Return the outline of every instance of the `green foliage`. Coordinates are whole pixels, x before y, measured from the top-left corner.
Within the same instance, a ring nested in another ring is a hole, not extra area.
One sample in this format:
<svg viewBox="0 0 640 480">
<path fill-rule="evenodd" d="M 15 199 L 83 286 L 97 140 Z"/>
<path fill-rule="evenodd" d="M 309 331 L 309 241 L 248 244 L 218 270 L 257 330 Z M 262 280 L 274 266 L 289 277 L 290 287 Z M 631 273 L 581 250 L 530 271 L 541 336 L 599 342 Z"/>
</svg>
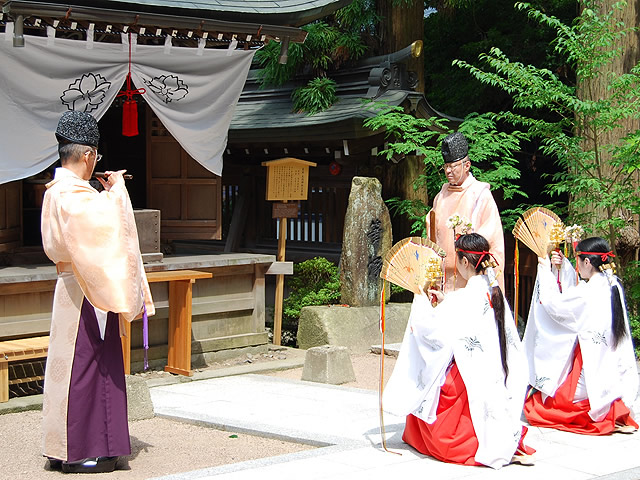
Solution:
<svg viewBox="0 0 640 480">
<path fill-rule="evenodd" d="M 326 110 L 337 101 L 336 90 L 336 84 L 334 80 L 326 77 L 317 77 L 309 82 L 306 87 L 302 87 L 295 90 L 292 95 L 295 110 L 306 112 L 310 115 Z"/>
<path fill-rule="evenodd" d="M 626 297 L 629 322 L 636 353 L 636 356 L 640 358 L 640 262 L 635 261 L 628 264 L 624 271 L 622 281 L 625 288 L 625 297 Z"/>
<path fill-rule="evenodd" d="M 374 104 L 373 109 L 378 112 L 376 116 L 365 121 L 365 126 L 374 130 L 384 128 L 388 142 L 387 148 L 378 153 L 390 160 L 394 154 L 414 154 L 423 156 L 425 168 L 423 175 L 419 176 L 414 185 L 415 190 L 426 186 L 428 198 L 432 198 L 438 193 L 446 178 L 442 166 L 441 142 L 451 131 L 444 119 L 435 117 L 427 119 L 421 119 L 405 113 L 401 108 Z M 518 184 L 520 173 L 514 153 L 520 149 L 520 142 L 528 138 L 525 134 L 517 130 L 507 133 L 498 130 L 498 125 L 494 114 L 478 114 L 474 113 L 467 116 L 457 129 L 469 140 L 470 148 L 469 154 L 472 164 L 472 173 L 478 180 L 490 183 L 493 190 L 500 190 L 505 199 L 526 196 Z M 421 234 L 424 230 L 424 217 L 429 209 L 421 202 L 394 198 L 389 201 L 393 214 L 405 214 L 413 221 L 412 234 Z M 503 222 L 507 225 L 513 225 L 514 219 L 505 218 L 503 214 Z M 515 216 L 517 212 L 507 210 L 507 215 Z"/>
<path fill-rule="evenodd" d="M 301 309 L 306 306 L 335 304 L 340 302 L 340 277 L 337 265 L 322 257 L 316 257 L 294 265 L 294 275 L 287 278 L 290 295 L 283 301 L 283 325 L 295 331 Z"/>
<path fill-rule="evenodd" d="M 259 74 L 263 86 L 279 86 L 285 83 L 304 69 L 310 70 L 315 76 L 325 76 L 328 71 L 339 68 L 344 62 L 361 58 L 368 51 L 364 38 L 370 35 L 375 23 L 379 20 L 375 12 L 375 8 L 371 9 L 370 4 L 375 2 L 364 0 L 355 0 L 352 4 L 338 11 L 335 15 L 302 27 L 308 34 L 304 43 L 291 43 L 289 46 L 287 63 L 283 65 L 278 63 L 281 44 L 273 41 L 255 53 L 256 61 L 263 67 Z"/>
<path fill-rule="evenodd" d="M 288 60 L 285 65 L 278 63 L 281 45 L 279 42 L 272 41 L 256 52 L 255 59 L 259 65 L 263 67 L 259 73 L 262 86 L 279 86 L 287 82 L 294 74 L 303 62 L 303 51 L 300 43 L 291 43 L 288 52 Z"/>
<path fill-rule="evenodd" d="M 480 85 L 465 72 L 451 65 L 451 59 L 455 58 L 474 63 L 480 53 L 485 52 L 492 47 L 498 47 L 515 61 L 542 66 L 552 71 L 566 72 L 564 61 L 553 50 L 554 31 L 529 19 L 511 7 L 514 3 L 501 0 L 425 0 L 425 8 L 430 8 L 432 12 L 424 20 L 424 47 L 425 69 L 425 91 L 431 105 L 442 112 L 462 118 L 472 112 L 498 111 L 511 108 L 511 99 L 502 91 L 489 85 Z M 576 14 L 576 0 L 534 0 L 538 8 L 570 23 Z"/>
<path fill-rule="evenodd" d="M 640 196 L 634 176 L 640 163 L 640 131 L 630 132 L 619 141 L 611 140 L 611 131 L 623 128 L 623 121 L 640 116 L 640 65 L 636 65 L 628 74 L 618 75 L 609 71 L 611 62 L 623 54 L 618 41 L 633 30 L 614 20 L 616 11 L 624 6 L 623 2 L 616 3 L 611 10 L 599 15 L 603 3 L 599 0 L 580 0 L 582 11 L 574 23 L 569 25 L 525 3 L 517 3 L 515 8 L 527 12 L 529 18 L 555 31 L 554 51 L 576 72 L 579 83 L 575 85 L 568 84 L 556 72 L 512 61 L 498 48 L 492 48 L 488 53 L 480 55 L 481 68 L 462 61 L 454 61 L 454 64 L 469 72 L 482 83 L 499 88 L 512 97 L 514 109 L 497 115 L 495 119 L 508 122 L 540 140 L 542 153 L 555 159 L 560 169 L 552 177 L 546 191 L 552 195 L 570 195 L 572 200 L 568 209 L 569 222 L 583 224 L 588 231 L 605 232 L 615 251 L 615 242 L 619 228 L 627 224 L 630 216 L 640 214 Z M 605 82 L 605 98 L 598 98 L 596 81 Z M 545 109 L 549 115 L 545 118 L 538 118 L 530 114 Z"/>
</svg>

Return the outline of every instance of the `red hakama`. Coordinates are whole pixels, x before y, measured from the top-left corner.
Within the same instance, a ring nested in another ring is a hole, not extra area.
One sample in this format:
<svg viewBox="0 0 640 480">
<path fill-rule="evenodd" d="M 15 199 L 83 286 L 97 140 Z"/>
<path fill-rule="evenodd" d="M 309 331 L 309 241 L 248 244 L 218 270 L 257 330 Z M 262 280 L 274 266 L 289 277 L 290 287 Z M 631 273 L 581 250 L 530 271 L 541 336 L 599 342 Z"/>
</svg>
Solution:
<svg viewBox="0 0 640 480">
<path fill-rule="evenodd" d="M 478 442 L 471 418 L 466 387 L 454 360 L 452 367 L 446 377 L 445 382 L 441 389 L 435 423 L 429 424 L 411 414 L 407 415 L 403 441 L 412 446 L 421 453 L 428 455 L 445 462 L 469 465 L 482 465 L 475 461 L 474 457 L 478 447 Z"/>
<path fill-rule="evenodd" d="M 580 346 L 578 343 L 574 350 L 573 363 L 572 368 L 567 378 L 557 390 L 554 397 L 549 397 L 543 403 L 541 392 L 537 391 L 526 400 L 524 407 L 525 415 L 530 425 L 543 427 L 554 428 L 559 430 L 588 435 L 606 435 L 612 433 L 617 425 L 631 425 L 638 429 L 638 424 L 633 420 L 627 407 L 619 397 L 612 403 L 608 413 L 601 421 L 596 422 L 589 416 L 590 404 L 588 399 L 573 403 L 574 398 L 583 363 Z"/>
</svg>

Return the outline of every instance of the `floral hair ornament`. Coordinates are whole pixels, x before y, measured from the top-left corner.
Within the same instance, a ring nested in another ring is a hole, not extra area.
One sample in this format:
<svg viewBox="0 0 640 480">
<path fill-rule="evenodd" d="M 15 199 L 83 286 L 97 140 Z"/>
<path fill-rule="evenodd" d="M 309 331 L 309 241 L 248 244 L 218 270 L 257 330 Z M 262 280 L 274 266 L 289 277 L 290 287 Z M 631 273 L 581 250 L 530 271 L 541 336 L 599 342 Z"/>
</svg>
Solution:
<svg viewBox="0 0 640 480">
<path fill-rule="evenodd" d="M 467 218 L 456 213 L 451 216 L 447 219 L 446 224 L 447 228 L 454 230 L 455 234 L 457 227 L 461 227 L 459 235 L 470 233 L 472 232 L 473 228 L 472 222 Z"/>
<path fill-rule="evenodd" d="M 446 224 L 447 228 L 452 229 L 454 236 L 454 243 L 463 234 L 471 233 L 473 231 L 473 227 L 472 222 L 465 217 L 457 213 L 455 213 L 447 219 Z M 457 267 L 454 261 L 454 290 L 456 285 L 457 275 Z M 456 232 L 456 228 L 460 226 L 462 227 L 460 233 Z"/>
</svg>

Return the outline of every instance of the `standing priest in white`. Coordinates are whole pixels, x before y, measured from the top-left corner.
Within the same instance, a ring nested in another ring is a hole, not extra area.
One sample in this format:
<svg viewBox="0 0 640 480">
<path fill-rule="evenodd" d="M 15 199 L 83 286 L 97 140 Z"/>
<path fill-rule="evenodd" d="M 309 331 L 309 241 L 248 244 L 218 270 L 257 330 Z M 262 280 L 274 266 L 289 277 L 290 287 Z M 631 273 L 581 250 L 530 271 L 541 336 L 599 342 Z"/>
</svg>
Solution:
<svg viewBox="0 0 640 480">
<path fill-rule="evenodd" d="M 118 457 L 131 453 L 127 419 L 127 404 L 122 349 L 120 337 L 125 322 L 129 322 L 145 313 L 152 316 L 154 309 L 142 263 L 133 211 L 121 171 L 109 172 L 107 180 L 100 180 L 105 190 L 99 193 L 88 182 L 100 157 L 98 153 L 99 130 L 96 120 L 86 112 L 68 111 L 60 118 L 56 132 L 59 145 L 61 168 L 56 168 L 54 180 L 47 184 L 42 211 L 42 236 L 45 253 L 56 265 L 58 272 L 52 315 L 49 350 L 46 367 L 43 409 L 43 454 L 49 458 L 52 467 L 60 467 L 66 472 L 101 472 L 114 470 Z"/>
</svg>

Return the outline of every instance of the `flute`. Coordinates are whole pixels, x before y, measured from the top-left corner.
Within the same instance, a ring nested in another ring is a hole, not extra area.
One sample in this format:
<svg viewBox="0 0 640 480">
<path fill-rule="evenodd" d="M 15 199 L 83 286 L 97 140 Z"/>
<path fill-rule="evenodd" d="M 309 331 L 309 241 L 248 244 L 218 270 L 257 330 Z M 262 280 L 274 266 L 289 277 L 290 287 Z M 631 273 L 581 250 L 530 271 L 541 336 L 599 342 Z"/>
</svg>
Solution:
<svg viewBox="0 0 640 480">
<path fill-rule="evenodd" d="M 97 178 L 101 178 L 106 179 L 110 176 L 103 172 L 94 172 L 93 175 L 93 177 Z M 129 180 L 133 179 L 133 175 L 129 174 L 124 174 L 123 177 L 124 179 Z"/>
</svg>

